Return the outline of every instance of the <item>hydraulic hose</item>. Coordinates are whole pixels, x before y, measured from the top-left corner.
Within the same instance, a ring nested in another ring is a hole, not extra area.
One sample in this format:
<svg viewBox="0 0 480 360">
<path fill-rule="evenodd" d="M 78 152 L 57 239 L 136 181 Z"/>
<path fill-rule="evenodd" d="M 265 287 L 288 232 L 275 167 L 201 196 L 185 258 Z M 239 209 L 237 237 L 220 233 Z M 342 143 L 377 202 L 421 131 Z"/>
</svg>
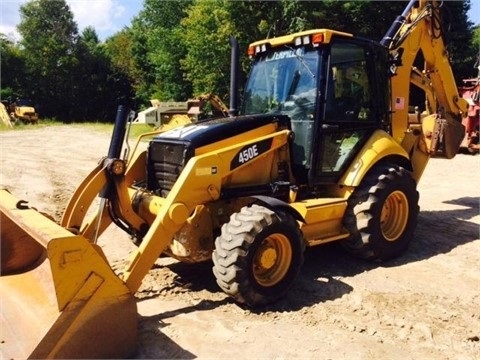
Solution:
<svg viewBox="0 0 480 360">
<path fill-rule="evenodd" d="M 129 110 L 123 105 L 118 105 L 117 112 L 113 132 L 107 157 L 110 159 L 120 158 L 121 154 L 122 146 L 125 135 L 128 116 Z"/>
<path fill-rule="evenodd" d="M 397 17 L 388 30 L 380 42 L 385 47 L 389 48 L 393 41 L 396 34 L 401 27 L 405 22 L 406 18 L 410 11 L 417 1 L 418 0 L 411 0 L 404 10 L 402 14 L 398 16 Z"/>
</svg>

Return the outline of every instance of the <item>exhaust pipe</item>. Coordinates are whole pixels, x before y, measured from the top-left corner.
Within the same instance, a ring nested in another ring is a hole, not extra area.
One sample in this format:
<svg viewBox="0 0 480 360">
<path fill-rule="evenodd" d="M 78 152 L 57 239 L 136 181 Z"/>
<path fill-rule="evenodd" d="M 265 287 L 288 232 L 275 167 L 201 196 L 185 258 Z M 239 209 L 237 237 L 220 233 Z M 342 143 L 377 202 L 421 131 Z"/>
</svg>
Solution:
<svg viewBox="0 0 480 360">
<path fill-rule="evenodd" d="M 238 90 L 238 83 L 239 61 L 239 48 L 237 40 L 234 36 L 230 36 L 231 56 L 231 63 L 230 86 L 230 91 L 229 116 L 232 117 L 237 116 L 239 111 L 238 108 L 238 97 L 239 99 Z"/>
</svg>

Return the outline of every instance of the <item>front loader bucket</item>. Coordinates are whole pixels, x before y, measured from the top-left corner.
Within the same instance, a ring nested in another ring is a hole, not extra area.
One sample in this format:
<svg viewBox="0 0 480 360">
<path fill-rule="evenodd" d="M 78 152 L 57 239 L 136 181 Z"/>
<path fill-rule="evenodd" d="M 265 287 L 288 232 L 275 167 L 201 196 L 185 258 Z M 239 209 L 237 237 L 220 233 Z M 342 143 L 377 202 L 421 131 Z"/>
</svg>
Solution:
<svg viewBox="0 0 480 360">
<path fill-rule="evenodd" d="M 2 211 L 1 216 L 1 275 L 16 273 L 15 272 L 21 271 L 33 266 L 43 259 L 46 253 L 44 248 L 27 234 L 23 232 L 19 225 L 10 217 L 8 213 Z M 13 238 L 16 237 L 15 241 L 8 238 Z"/>
<path fill-rule="evenodd" d="M 1 269 L 0 286 L 1 313 L 0 322 L 0 358 L 10 359 L 33 358 L 119 358 L 131 356 L 135 349 L 137 333 L 137 312 L 135 299 L 123 282 L 113 272 L 100 248 L 81 236 L 75 235 L 35 210 L 21 206 L 11 194 L 4 190 L 0 190 Z"/>
</svg>

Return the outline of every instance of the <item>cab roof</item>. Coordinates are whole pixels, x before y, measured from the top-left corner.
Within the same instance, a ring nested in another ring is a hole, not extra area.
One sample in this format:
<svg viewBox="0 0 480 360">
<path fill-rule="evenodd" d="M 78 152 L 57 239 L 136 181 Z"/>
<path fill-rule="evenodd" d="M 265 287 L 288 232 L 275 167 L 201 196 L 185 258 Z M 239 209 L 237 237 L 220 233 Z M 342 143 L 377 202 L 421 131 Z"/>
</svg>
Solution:
<svg viewBox="0 0 480 360">
<path fill-rule="evenodd" d="M 249 47 L 254 47 L 263 45 L 267 44 L 271 47 L 275 47 L 287 44 L 294 44 L 296 38 L 301 38 L 305 36 L 310 36 L 319 34 L 323 34 L 323 39 L 322 43 L 330 43 L 332 36 L 334 35 L 346 37 L 353 37 L 353 34 L 349 33 L 342 32 L 329 29 L 312 29 L 307 31 L 298 32 L 282 36 L 268 39 L 261 40 L 251 43 Z"/>
</svg>

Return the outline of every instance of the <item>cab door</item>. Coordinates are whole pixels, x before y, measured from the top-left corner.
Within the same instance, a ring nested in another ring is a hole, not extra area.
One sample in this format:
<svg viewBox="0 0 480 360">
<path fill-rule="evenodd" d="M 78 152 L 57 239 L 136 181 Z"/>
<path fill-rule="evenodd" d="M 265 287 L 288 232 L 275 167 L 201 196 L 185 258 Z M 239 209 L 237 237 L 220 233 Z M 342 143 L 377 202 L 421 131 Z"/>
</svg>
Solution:
<svg viewBox="0 0 480 360">
<path fill-rule="evenodd" d="M 367 43 L 337 40 L 333 42 L 330 49 L 330 53 L 324 67 L 326 81 L 324 91 L 324 102 L 320 109 L 320 115 L 316 124 L 317 128 L 313 154 L 313 164 L 310 174 L 311 185 L 336 182 L 365 142 L 375 129 L 379 128 L 381 119 L 378 103 L 375 99 L 377 88 L 375 84 L 376 79 L 375 53 Z"/>
</svg>

